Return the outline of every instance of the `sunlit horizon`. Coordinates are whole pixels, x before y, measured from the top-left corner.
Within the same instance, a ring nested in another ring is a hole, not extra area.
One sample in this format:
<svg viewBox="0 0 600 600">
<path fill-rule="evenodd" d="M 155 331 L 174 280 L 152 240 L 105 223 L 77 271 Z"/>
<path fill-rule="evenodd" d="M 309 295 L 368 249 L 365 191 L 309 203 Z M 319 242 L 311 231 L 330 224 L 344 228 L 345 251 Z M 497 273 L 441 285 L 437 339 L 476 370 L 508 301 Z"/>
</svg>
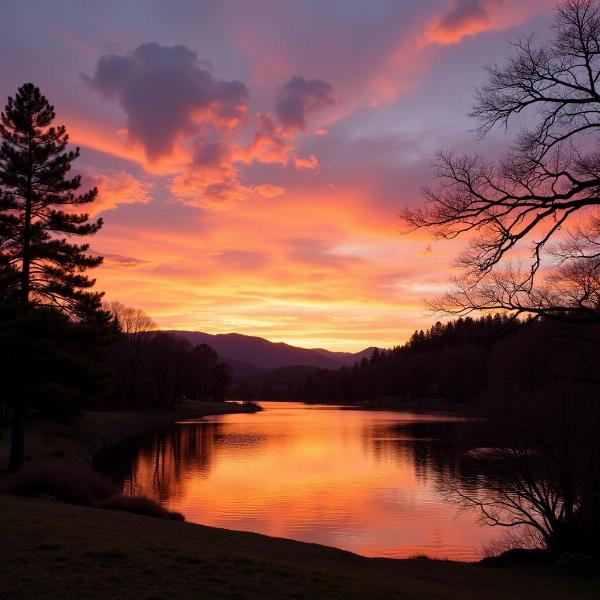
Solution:
<svg viewBox="0 0 600 600">
<path fill-rule="evenodd" d="M 302 347 L 356 352 L 368 346 L 390 347 L 404 343 L 415 329 L 428 328 L 436 318 L 426 310 L 425 300 L 445 288 L 452 271 L 450 264 L 463 242 L 434 241 L 427 231 L 404 235 L 398 213 L 405 206 L 422 202 L 422 187 L 435 184 L 432 159 L 440 147 L 497 154 L 509 142 L 502 133 L 479 144 L 469 117 L 474 87 L 486 79 L 483 65 L 500 61 L 510 52 L 510 41 L 534 30 L 544 36 L 556 2 L 549 0 L 464 3 L 442 0 L 419 3 L 330 3 L 316 11 L 310 2 L 283 6 L 261 1 L 250 11 L 244 2 L 191 4 L 131 3 L 127 11 L 114 1 L 82 7 L 66 3 L 43 4 L 30 12 L 11 2 L 5 4 L 1 46 L 9 68 L 0 73 L 0 90 L 5 98 L 28 80 L 36 84 L 56 108 L 57 123 L 65 123 L 72 143 L 82 149 L 77 165 L 84 187 L 98 186 L 100 194 L 89 210 L 106 224 L 91 241 L 92 250 L 106 259 L 94 276 L 107 301 L 118 301 L 147 312 L 161 328 L 253 335 Z"/>
</svg>

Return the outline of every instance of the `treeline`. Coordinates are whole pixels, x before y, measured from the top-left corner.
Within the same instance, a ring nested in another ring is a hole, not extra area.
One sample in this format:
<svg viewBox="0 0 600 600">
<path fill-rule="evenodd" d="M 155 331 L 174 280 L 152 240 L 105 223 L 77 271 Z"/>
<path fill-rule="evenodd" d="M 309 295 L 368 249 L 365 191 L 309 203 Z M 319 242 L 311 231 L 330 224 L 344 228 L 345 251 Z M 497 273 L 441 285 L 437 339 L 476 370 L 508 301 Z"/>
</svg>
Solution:
<svg viewBox="0 0 600 600">
<path fill-rule="evenodd" d="M 308 402 L 352 403 L 392 398 L 400 400 L 442 399 L 449 402 L 476 402 L 486 385 L 491 349 L 497 343 L 508 343 L 509 334 L 521 324 L 505 315 L 498 315 L 476 318 L 466 317 L 445 323 L 437 322 L 428 330 L 415 331 L 407 343 L 387 350 L 374 350 L 370 358 L 364 358 L 352 367 L 344 367 L 338 370 L 316 369 L 298 373 L 286 378 L 276 373 L 271 380 L 264 378 L 247 378 L 237 386 L 236 391 L 241 398 L 248 399 L 292 400 Z"/>
<path fill-rule="evenodd" d="M 205 344 L 193 346 L 186 340 L 169 333 L 156 331 L 153 321 L 141 311 L 114 302 L 107 306 L 119 333 L 110 348 L 107 363 L 112 375 L 111 390 L 107 397 L 111 404 L 119 406 L 138 406 L 149 405 L 173 408 L 178 402 L 185 398 L 198 400 L 223 401 L 232 379 L 228 367 L 211 347 Z"/>
<path fill-rule="evenodd" d="M 224 401 L 231 381 L 229 369 L 212 348 L 205 344 L 193 346 L 185 340 L 165 332 L 157 331 L 152 320 L 141 311 L 114 302 L 104 307 L 94 318 L 76 321 L 52 308 L 36 308 L 25 312 L 9 307 L 0 310 L 0 354 L 2 361 L 4 399 L 0 399 L 0 418 L 11 419 L 13 400 L 27 394 L 27 413 L 66 419 L 86 408 L 132 408 L 155 407 L 172 408 L 184 399 Z"/>
</svg>

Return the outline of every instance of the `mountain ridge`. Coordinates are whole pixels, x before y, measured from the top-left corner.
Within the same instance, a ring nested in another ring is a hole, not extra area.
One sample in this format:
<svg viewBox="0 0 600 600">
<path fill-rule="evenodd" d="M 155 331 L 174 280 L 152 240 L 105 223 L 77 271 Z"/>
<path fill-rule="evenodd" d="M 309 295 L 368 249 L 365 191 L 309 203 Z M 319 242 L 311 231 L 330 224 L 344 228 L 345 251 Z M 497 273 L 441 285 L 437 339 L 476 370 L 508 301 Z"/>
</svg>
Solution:
<svg viewBox="0 0 600 600">
<path fill-rule="evenodd" d="M 284 342 L 273 342 L 260 337 L 236 333 L 218 334 L 209 334 L 204 332 L 179 330 L 171 330 L 167 332 L 187 340 L 194 345 L 205 343 L 209 345 L 221 356 L 222 360 L 230 365 L 235 377 L 241 377 L 283 367 L 300 366 L 335 369 L 345 366 L 351 366 L 364 357 L 369 357 L 374 347 L 366 348 L 356 353 L 331 351 L 321 348 L 310 349 L 293 346 Z"/>
</svg>

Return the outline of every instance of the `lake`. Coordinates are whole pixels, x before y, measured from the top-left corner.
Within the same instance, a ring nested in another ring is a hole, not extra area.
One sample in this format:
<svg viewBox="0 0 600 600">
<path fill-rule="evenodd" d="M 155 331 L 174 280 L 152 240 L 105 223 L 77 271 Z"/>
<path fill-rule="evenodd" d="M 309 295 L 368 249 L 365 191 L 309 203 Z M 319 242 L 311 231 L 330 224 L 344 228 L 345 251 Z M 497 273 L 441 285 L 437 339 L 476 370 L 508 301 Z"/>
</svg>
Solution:
<svg viewBox="0 0 600 600">
<path fill-rule="evenodd" d="M 482 548 L 501 533 L 479 522 L 476 514 L 460 512 L 440 495 L 440 486 L 452 480 L 464 465 L 454 443 L 469 422 L 465 418 L 444 414 L 352 409 L 348 407 L 269 402 L 260 404 L 265 410 L 254 414 L 231 414 L 181 422 L 166 430 L 139 437 L 100 453 L 96 467 L 121 485 L 126 494 L 147 494 L 173 510 L 181 511 L 189 522 L 247 531 L 340 547 L 366 556 L 407 557 L 419 554 L 459 560 L 479 560 Z"/>
</svg>

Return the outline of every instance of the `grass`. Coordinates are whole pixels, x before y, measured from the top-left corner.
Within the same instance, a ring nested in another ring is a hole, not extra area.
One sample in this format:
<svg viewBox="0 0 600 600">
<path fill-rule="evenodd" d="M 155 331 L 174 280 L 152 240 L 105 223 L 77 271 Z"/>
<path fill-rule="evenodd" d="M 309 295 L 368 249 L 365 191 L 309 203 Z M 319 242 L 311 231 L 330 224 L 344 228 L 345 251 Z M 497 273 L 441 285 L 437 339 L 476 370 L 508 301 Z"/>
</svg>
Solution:
<svg viewBox="0 0 600 600">
<path fill-rule="evenodd" d="M 524 568 L 489 568 L 472 564 L 420 559 L 399 560 L 363 558 L 341 550 L 275 538 L 117 512 L 107 515 L 107 511 L 46 500 L 0 495 L 0 596 L 13 599 L 96 598 L 134 598 L 141 600 L 168 598 L 305 599 L 475 599 L 548 600 L 567 598 L 575 600 L 600 597 L 600 577 L 557 574 L 546 567 Z"/>
</svg>

